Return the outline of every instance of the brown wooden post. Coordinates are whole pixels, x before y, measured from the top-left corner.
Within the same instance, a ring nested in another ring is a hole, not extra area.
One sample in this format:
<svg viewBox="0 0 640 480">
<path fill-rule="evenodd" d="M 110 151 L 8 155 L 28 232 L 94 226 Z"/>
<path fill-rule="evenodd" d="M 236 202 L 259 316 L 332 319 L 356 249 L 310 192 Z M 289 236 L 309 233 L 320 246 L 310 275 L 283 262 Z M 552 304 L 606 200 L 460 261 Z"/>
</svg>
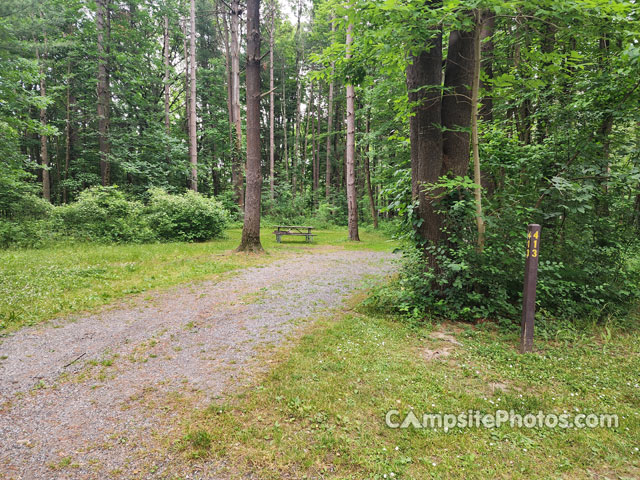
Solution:
<svg viewBox="0 0 640 480">
<path fill-rule="evenodd" d="M 521 325 L 521 336 L 520 353 L 532 352 L 533 348 L 534 319 L 535 315 L 536 289 L 538 265 L 539 261 L 540 237 L 541 226 L 537 224 L 529 224 L 527 234 L 527 244 L 524 285 L 523 294 L 523 307 Z"/>
</svg>

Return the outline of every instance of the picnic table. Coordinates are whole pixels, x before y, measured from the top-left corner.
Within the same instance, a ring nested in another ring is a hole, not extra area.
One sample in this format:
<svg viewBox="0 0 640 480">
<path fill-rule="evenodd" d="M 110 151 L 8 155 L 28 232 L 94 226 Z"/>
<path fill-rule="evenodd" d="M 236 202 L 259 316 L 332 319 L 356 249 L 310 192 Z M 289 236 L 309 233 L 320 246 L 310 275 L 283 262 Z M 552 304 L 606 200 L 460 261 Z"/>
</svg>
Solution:
<svg viewBox="0 0 640 480">
<path fill-rule="evenodd" d="M 278 225 L 273 233 L 276 235 L 276 239 L 277 243 L 281 243 L 281 239 L 283 235 L 300 236 L 304 236 L 307 242 L 311 242 L 314 236 L 317 236 L 311 233 L 313 228 L 309 226 L 296 226 Z"/>
</svg>

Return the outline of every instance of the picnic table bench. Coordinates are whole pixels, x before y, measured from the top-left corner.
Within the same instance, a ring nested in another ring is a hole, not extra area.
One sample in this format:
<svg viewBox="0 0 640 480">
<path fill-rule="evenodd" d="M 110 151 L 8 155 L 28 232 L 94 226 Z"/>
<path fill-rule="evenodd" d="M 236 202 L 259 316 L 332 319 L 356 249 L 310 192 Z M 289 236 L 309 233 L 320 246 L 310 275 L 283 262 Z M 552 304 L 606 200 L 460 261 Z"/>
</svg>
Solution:
<svg viewBox="0 0 640 480">
<path fill-rule="evenodd" d="M 276 235 L 276 239 L 277 243 L 281 243 L 281 239 L 283 235 L 300 236 L 304 236 L 307 242 L 311 242 L 314 236 L 317 235 L 311 233 L 313 227 L 305 226 L 292 226 L 278 225 L 273 233 Z"/>
</svg>

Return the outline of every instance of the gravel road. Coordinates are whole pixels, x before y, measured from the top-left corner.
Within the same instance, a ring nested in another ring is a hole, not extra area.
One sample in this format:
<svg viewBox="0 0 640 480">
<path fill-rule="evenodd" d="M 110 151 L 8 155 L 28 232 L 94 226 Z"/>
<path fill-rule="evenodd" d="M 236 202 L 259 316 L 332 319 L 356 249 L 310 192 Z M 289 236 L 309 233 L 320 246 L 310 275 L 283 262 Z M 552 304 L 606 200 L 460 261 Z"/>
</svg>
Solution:
<svg viewBox="0 0 640 480">
<path fill-rule="evenodd" d="M 172 470 L 171 461 L 159 439 L 176 429 L 187 408 L 204 405 L 248 382 L 252 373 L 267 367 L 256 362 L 259 353 L 267 347 L 278 344 L 317 315 L 337 307 L 368 279 L 379 279 L 394 270 L 393 256 L 388 253 L 365 251 L 316 251 L 310 254 L 295 254 L 264 266 L 244 269 L 221 281 L 182 286 L 131 304 L 119 304 L 92 315 L 50 322 L 43 326 L 27 328 L 0 340 L 0 478 L 22 480 L 129 478 L 167 478 Z"/>
</svg>

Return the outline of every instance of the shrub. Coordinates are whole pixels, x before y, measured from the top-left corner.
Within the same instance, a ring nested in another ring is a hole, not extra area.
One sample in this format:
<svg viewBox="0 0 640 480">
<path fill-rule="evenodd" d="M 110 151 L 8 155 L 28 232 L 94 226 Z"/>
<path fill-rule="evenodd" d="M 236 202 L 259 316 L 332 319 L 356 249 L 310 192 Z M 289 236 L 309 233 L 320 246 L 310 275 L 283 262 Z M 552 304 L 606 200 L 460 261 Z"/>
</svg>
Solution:
<svg viewBox="0 0 640 480">
<path fill-rule="evenodd" d="M 150 203 L 146 210 L 149 222 L 158 239 L 165 241 L 204 241 L 221 236 L 228 221 L 228 213 L 219 201 L 212 198 L 208 198 L 191 191 L 181 195 L 171 195 L 160 189 L 151 189 Z"/>
<path fill-rule="evenodd" d="M 543 226 L 537 289 L 538 316 L 548 321 L 596 321 L 600 319 L 625 315 L 640 297 L 638 267 L 629 263 L 637 247 L 637 239 L 629 227 L 621 219 L 628 209 L 611 207 L 607 218 L 594 219 L 587 209 L 574 208 L 560 229 L 531 207 L 511 206 L 500 211 L 500 215 L 488 216 L 485 248 L 481 254 L 477 252 L 474 202 L 468 179 L 461 181 L 446 181 L 440 185 L 445 193 L 440 198 L 439 207 L 445 218 L 446 240 L 436 247 L 423 245 L 412 236 L 411 220 L 405 224 L 408 246 L 405 250 L 403 271 L 395 283 L 378 291 L 371 301 L 374 305 L 404 314 L 416 320 L 427 318 L 441 318 L 471 321 L 485 319 L 496 320 L 510 329 L 519 325 L 523 285 L 527 223 L 537 219 Z M 436 260 L 437 270 L 428 268 L 424 252 Z M 493 207 L 489 201 L 487 211 Z"/>
<path fill-rule="evenodd" d="M 94 187 L 81 192 L 76 202 L 56 209 L 56 216 L 60 218 L 63 231 L 77 239 L 102 242 L 131 242 L 136 243 L 154 240 L 154 236 L 144 215 L 144 207 L 140 202 L 128 200 L 124 193 L 115 186 L 109 187 Z"/>
<path fill-rule="evenodd" d="M 51 220 L 31 220 L 11 221 L 0 218 L 0 248 L 18 247 L 29 248 L 35 248 L 43 246 L 47 241 L 52 240 L 54 235 Z"/>
</svg>

